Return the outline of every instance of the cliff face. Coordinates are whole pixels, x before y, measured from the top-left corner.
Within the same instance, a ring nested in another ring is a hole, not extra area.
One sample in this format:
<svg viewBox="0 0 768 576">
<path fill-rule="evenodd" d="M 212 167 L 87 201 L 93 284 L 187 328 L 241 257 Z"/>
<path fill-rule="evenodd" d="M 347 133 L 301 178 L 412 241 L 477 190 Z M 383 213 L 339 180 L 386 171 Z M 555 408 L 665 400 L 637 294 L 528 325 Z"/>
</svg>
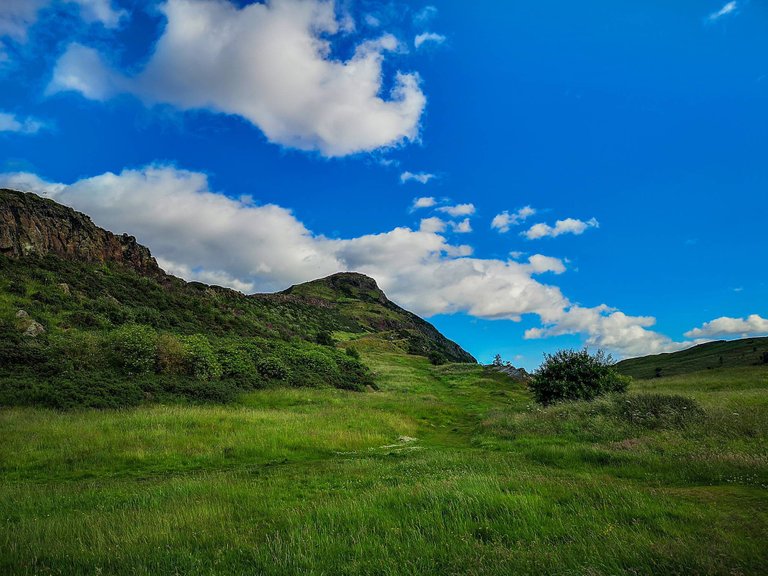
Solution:
<svg viewBox="0 0 768 576">
<path fill-rule="evenodd" d="M 31 194 L 4 189 L 0 189 L 0 254 L 13 258 L 52 254 L 67 259 L 98 263 L 115 262 L 145 275 L 154 276 L 165 275 L 148 249 L 138 243 L 134 237 L 126 235 L 115 235 L 94 225 L 89 217 L 50 200 Z"/>
</svg>

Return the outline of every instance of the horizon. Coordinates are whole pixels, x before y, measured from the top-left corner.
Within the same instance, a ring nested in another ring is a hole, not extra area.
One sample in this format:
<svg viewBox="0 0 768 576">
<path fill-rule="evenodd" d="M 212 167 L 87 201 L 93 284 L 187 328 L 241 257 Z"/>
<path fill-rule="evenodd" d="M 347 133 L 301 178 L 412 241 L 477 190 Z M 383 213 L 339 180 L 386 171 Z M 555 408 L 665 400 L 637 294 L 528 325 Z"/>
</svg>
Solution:
<svg viewBox="0 0 768 576">
<path fill-rule="evenodd" d="M 81 211 L 106 230 L 135 236 L 171 275 L 248 292 L 272 292 L 345 270 L 371 275 L 391 300 L 423 317 L 485 364 L 498 354 L 516 366 L 535 369 L 545 352 L 588 345 L 624 358 L 688 349 L 702 342 L 768 335 L 768 284 L 761 256 L 765 249 L 764 216 L 768 203 L 768 96 L 768 7 L 753 1 L 685 3 L 676 6 L 593 2 L 587 7 L 552 1 L 535 4 L 361 2 L 186 0 L 131 2 L 120 0 L 33 1 L 0 5 L 0 186 L 34 192 Z"/>
</svg>

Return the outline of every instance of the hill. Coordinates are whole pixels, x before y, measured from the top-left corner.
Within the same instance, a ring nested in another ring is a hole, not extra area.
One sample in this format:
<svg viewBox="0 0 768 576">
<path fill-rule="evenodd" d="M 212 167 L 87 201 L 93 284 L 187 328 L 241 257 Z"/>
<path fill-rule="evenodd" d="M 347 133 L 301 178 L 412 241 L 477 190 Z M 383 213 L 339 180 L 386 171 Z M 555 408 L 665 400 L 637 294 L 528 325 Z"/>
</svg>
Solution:
<svg viewBox="0 0 768 576">
<path fill-rule="evenodd" d="M 0 189 L 0 404 L 43 404 L 59 407 L 80 406 L 121 406 L 170 397 L 225 399 L 240 390 L 271 385 L 320 386 L 360 389 L 373 384 L 368 369 L 356 359 L 361 348 L 378 348 L 430 357 L 436 362 L 475 362 L 471 356 L 422 319 L 390 302 L 373 280 L 360 274 L 344 273 L 291 288 L 282 293 L 245 295 L 230 289 L 181 280 L 162 271 L 148 249 L 128 235 L 115 235 L 94 225 L 86 215 L 32 194 Z"/>
<path fill-rule="evenodd" d="M 640 379 L 678 375 L 717 368 L 730 367 L 751 366 L 764 364 L 768 365 L 768 337 L 743 339 L 731 341 L 719 341 L 702 344 L 682 351 L 629 359 L 617 363 L 616 368 L 620 373 Z"/>
</svg>

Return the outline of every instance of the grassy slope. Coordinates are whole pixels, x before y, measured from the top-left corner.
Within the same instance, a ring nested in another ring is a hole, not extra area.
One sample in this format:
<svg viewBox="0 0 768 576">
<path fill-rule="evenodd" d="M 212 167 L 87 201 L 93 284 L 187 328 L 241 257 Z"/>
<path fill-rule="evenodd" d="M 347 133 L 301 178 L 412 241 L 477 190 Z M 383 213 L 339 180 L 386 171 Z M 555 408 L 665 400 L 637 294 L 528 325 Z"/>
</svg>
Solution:
<svg viewBox="0 0 768 576">
<path fill-rule="evenodd" d="M 579 404 L 532 410 L 525 390 L 477 366 L 451 365 L 433 368 L 423 358 L 368 351 L 365 357 L 376 373 L 381 392 L 353 393 L 329 389 L 276 389 L 249 393 L 234 407 L 152 406 L 127 411 L 58 413 L 35 409 L 0 410 L 0 574 L 120 574 L 503 574 L 518 573 L 557 574 L 761 574 L 768 561 L 764 538 L 768 530 L 768 370 L 758 368 L 713 370 L 689 376 L 636 382 L 634 390 L 674 390 L 695 396 L 706 409 L 706 418 L 683 428 L 646 429 L 595 414 L 593 405 Z"/>
<path fill-rule="evenodd" d="M 617 369 L 622 373 L 637 378 L 652 378 L 658 376 L 664 377 L 718 368 L 722 368 L 768 364 L 765 359 L 768 354 L 768 337 L 761 338 L 751 338 L 732 341 L 720 341 L 707 343 L 678 352 L 655 355 L 625 360 L 617 364 Z"/>
</svg>

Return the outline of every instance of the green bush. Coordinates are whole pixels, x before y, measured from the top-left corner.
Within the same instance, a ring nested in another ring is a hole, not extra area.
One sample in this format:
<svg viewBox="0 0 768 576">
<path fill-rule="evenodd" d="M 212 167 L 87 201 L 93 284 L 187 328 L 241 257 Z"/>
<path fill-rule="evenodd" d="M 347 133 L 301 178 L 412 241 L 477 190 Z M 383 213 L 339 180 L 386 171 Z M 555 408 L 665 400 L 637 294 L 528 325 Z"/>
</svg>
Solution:
<svg viewBox="0 0 768 576">
<path fill-rule="evenodd" d="M 148 326 L 133 324 L 126 324 L 113 331 L 110 335 L 109 340 L 112 363 L 118 367 L 127 371 L 132 374 L 140 374 L 153 371 L 155 367 L 158 336 L 156 332 Z"/>
<path fill-rule="evenodd" d="M 360 354 L 356 348 L 352 347 L 348 347 L 346 350 L 346 355 L 354 359 L 359 360 L 360 358 Z"/>
<path fill-rule="evenodd" d="M 335 343 L 331 333 L 327 330 L 323 330 L 318 332 L 316 336 L 316 343 L 321 345 L 328 346 L 335 346 Z"/>
<path fill-rule="evenodd" d="M 204 335 L 196 334 L 195 335 L 187 336 L 182 339 L 182 343 L 184 348 L 184 357 L 188 372 L 197 379 L 204 380 L 212 380 L 220 378 L 222 374 L 222 368 L 208 339 Z"/>
<path fill-rule="evenodd" d="M 217 347 L 217 358 L 222 368 L 222 377 L 226 378 L 230 378 L 242 381 L 251 381 L 259 376 L 255 364 L 251 355 L 247 350 L 235 343 L 229 342 L 225 342 Z"/>
<path fill-rule="evenodd" d="M 631 380 L 615 371 L 611 357 L 599 349 L 595 355 L 590 355 L 587 349 L 578 351 L 570 350 L 562 350 L 552 355 L 545 354 L 545 361 L 535 372 L 528 385 L 537 402 L 545 405 L 564 400 L 591 400 L 603 394 L 614 392 L 624 392 Z"/>
<path fill-rule="evenodd" d="M 290 372 L 289 368 L 284 363 L 281 359 L 275 356 L 267 356 L 259 359 L 256 363 L 256 368 L 260 375 L 269 380 L 284 380 L 288 379 Z"/>
<path fill-rule="evenodd" d="M 182 374 L 187 370 L 185 348 L 181 341 L 174 334 L 163 333 L 158 336 L 156 358 L 156 363 L 157 371 L 164 374 L 173 375 L 178 375 Z"/>
</svg>

